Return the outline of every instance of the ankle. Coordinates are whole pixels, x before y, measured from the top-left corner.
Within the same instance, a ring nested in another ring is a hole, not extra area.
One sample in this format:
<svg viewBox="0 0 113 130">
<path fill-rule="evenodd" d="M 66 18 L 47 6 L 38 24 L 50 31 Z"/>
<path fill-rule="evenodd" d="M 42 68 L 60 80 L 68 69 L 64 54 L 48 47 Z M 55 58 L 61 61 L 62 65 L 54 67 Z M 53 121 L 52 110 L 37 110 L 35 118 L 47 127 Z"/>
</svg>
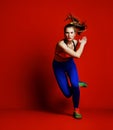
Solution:
<svg viewBox="0 0 113 130">
<path fill-rule="evenodd" d="M 75 108 L 74 111 L 74 112 L 79 113 L 80 113 L 80 109 L 79 108 Z"/>
</svg>

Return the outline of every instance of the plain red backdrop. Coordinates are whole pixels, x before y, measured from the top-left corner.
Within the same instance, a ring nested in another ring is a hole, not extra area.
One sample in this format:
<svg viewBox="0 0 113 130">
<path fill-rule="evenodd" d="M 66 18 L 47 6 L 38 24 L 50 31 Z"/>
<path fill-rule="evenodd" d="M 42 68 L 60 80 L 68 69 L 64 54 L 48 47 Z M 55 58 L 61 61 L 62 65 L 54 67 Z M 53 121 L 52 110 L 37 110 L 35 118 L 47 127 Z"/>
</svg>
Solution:
<svg viewBox="0 0 113 130">
<path fill-rule="evenodd" d="M 83 0 L 79 1 L 75 0 L 67 0 L 55 1 L 51 0 L 43 1 L 36 1 L 32 0 L 26 1 L 15 1 L 7 0 L 0 3 L 0 58 L 0 109 L 46 109 L 50 110 L 63 108 L 72 108 L 71 98 L 66 100 L 60 91 L 57 85 L 52 69 L 52 61 L 54 54 L 54 49 L 57 41 L 63 38 L 63 28 L 65 24 L 64 20 L 67 14 L 71 13 L 87 23 L 89 29 L 84 34 L 88 37 L 88 42 L 86 46 L 83 54 L 80 59 L 75 59 L 78 69 L 80 79 L 88 83 L 88 88 L 85 89 L 81 88 L 81 99 L 80 106 L 83 108 L 113 108 L 113 75 L 113 63 L 112 50 L 113 46 L 112 42 L 113 20 L 113 8 L 112 10 L 113 0 L 97 1 Z"/>
</svg>

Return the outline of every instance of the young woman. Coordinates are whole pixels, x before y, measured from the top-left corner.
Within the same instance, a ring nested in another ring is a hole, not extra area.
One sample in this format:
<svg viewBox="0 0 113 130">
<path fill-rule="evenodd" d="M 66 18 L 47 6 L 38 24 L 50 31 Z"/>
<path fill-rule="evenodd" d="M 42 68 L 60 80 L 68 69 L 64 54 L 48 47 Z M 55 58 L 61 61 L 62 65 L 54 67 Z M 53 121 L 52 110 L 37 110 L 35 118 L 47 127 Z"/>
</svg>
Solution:
<svg viewBox="0 0 113 130">
<path fill-rule="evenodd" d="M 87 42 L 87 38 L 85 37 L 84 37 L 78 41 L 75 38 L 75 37 L 77 33 L 79 34 L 86 29 L 86 25 L 84 24 L 80 24 L 80 22 L 71 15 L 70 17 L 69 15 L 69 19 L 71 19 L 71 22 L 64 27 L 64 39 L 58 42 L 56 46 L 54 59 L 53 62 L 53 68 L 56 79 L 59 86 L 64 95 L 64 96 L 68 98 L 72 96 L 72 98 L 74 109 L 73 116 L 78 119 L 82 118 L 82 114 L 81 116 L 79 109 L 80 93 L 79 84 L 79 79 L 77 71 L 76 65 L 74 62 L 74 58 L 80 58 L 80 57 L 83 52 L 85 46 Z M 76 51 L 76 47 L 78 42 L 80 43 L 80 45 L 78 49 Z"/>
</svg>

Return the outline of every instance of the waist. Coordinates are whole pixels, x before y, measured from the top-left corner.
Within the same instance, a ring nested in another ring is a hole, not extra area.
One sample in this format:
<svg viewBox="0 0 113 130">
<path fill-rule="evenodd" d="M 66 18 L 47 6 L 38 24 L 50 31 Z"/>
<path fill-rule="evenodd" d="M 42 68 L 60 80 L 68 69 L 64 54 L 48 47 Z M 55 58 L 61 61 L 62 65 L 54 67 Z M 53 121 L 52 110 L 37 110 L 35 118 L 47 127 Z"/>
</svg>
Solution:
<svg viewBox="0 0 113 130">
<path fill-rule="evenodd" d="M 65 62 L 70 60 L 74 58 L 71 57 L 67 58 L 65 58 L 55 55 L 55 56 L 53 60 L 59 62 Z"/>
<path fill-rule="evenodd" d="M 70 60 L 68 59 L 73 59 L 71 58 L 73 57 L 65 53 L 56 53 L 54 57 L 54 60 L 61 62 L 66 61 Z"/>
</svg>

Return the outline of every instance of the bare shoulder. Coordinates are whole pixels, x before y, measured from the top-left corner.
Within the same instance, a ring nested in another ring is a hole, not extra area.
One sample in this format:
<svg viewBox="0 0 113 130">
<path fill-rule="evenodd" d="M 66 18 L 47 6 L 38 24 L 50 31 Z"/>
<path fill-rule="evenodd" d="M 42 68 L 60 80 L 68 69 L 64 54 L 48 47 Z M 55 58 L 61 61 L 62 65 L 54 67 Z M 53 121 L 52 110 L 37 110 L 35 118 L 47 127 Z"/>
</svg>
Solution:
<svg viewBox="0 0 113 130">
<path fill-rule="evenodd" d="M 60 40 L 58 43 L 59 46 L 66 46 L 66 43 L 65 45 L 64 40 Z"/>
<path fill-rule="evenodd" d="M 58 42 L 57 47 L 60 49 L 66 50 L 67 49 L 67 45 L 65 44 L 64 40 L 62 40 Z"/>
</svg>

